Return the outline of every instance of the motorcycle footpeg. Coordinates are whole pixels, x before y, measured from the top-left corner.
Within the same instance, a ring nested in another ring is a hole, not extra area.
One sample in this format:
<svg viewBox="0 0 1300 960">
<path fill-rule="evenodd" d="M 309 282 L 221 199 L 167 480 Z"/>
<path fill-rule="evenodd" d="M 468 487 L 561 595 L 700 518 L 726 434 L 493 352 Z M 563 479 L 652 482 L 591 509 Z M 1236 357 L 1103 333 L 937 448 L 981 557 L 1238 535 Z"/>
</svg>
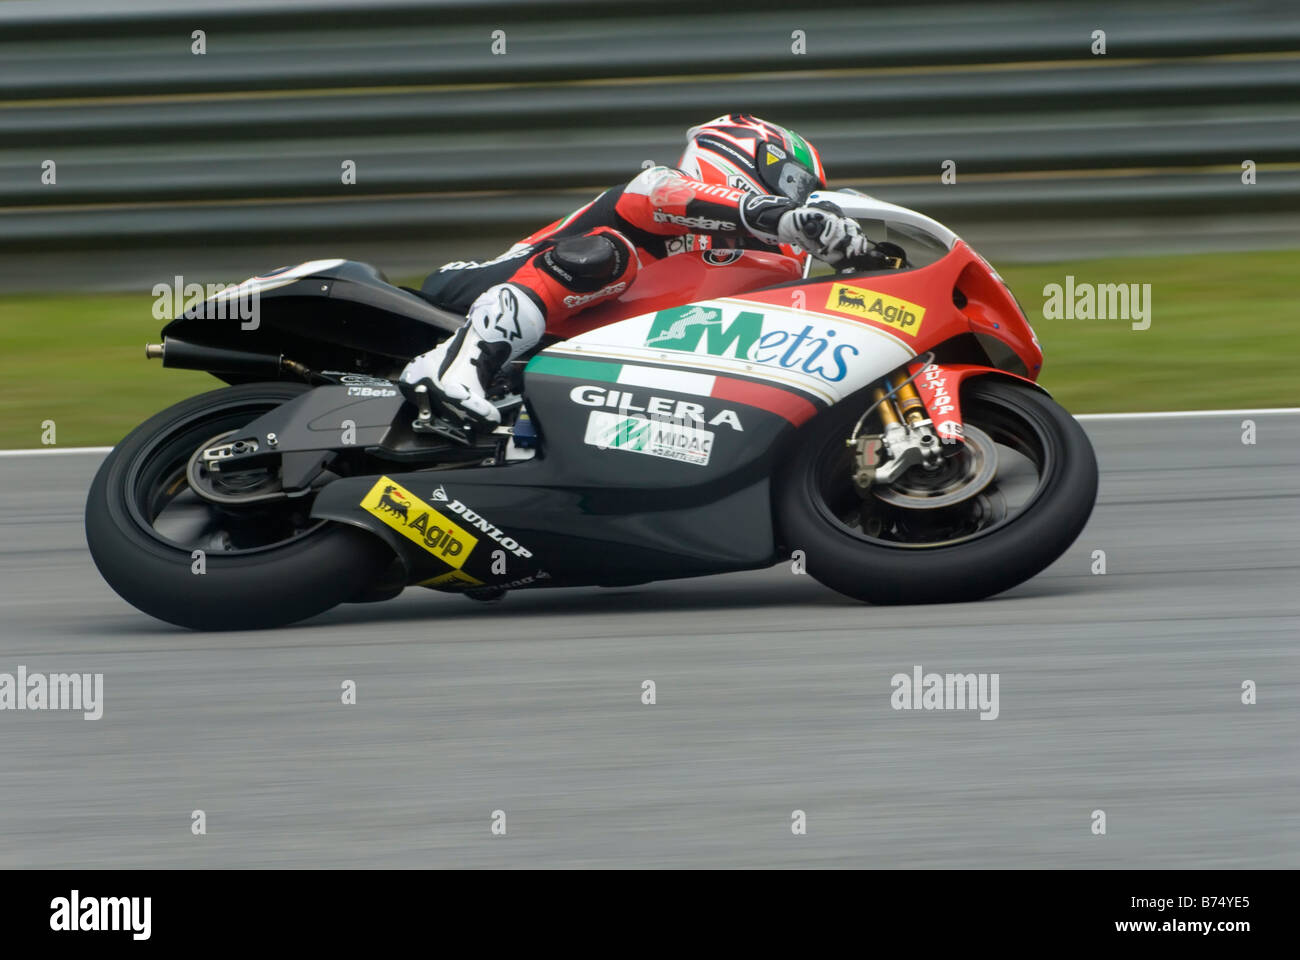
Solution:
<svg viewBox="0 0 1300 960">
<path fill-rule="evenodd" d="M 471 429 L 460 427 L 448 420 L 438 417 L 434 417 L 429 420 L 416 419 L 412 423 L 412 431 L 417 434 L 428 434 L 437 436 L 462 446 L 473 446 L 474 436 Z"/>
<path fill-rule="evenodd" d="M 417 434 L 432 434 L 462 446 L 471 446 L 474 441 L 474 428 L 469 422 L 457 423 L 454 418 L 465 419 L 460 411 L 452 409 L 446 402 L 430 391 L 427 382 L 422 381 L 414 385 L 402 384 L 402 393 L 417 407 L 417 416 L 411 423 L 412 431 Z"/>
</svg>

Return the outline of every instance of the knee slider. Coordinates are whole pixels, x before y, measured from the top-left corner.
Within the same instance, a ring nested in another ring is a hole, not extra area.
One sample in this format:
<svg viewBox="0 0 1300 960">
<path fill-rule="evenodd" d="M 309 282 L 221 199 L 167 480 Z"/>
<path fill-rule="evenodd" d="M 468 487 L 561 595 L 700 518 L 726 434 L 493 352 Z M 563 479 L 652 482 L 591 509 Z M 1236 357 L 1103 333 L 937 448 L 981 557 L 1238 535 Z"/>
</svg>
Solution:
<svg viewBox="0 0 1300 960">
<path fill-rule="evenodd" d="M 549 273 L 567 289 L 581 293 L 593 292 L 614 281 L 624 279 L 630 268 L 635 269 L 635 252 L 630 243 L 615 231 L 602 231 L 584 236 L 562 239 L 541 255 L 539 266 Z"/>
</svg>

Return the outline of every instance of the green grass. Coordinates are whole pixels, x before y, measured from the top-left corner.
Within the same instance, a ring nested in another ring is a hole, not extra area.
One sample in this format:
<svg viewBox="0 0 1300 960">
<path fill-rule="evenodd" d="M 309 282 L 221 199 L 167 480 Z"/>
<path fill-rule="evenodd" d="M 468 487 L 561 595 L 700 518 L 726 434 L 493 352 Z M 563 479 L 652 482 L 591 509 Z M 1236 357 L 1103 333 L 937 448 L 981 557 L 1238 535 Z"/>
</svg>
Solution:
<svg viewBox="0 0 1300 960">
<path fill-rule="evenodd" d="M 1029 316 L 1046 356 L 1040 382 L 1073 413 L 1300 406 L 1300 382 L 1290 364 L 1300 352 L 1300 251 L 1283 251 L 1102 260 L 1044 265 L 996 266 Z M 1128 320 L 1044 320 L 1044 285 L 1064 282 L 1068 273 L 1076 283 L 1151 283 L 1151 324 L 1149 330 L 1133 330 Z"/>
<path fill-rule="evenodd" d="M 1291 363 L 1300 351 L 1300 252 L 1191 255 L 998 267 L 1030 316 L 1046 355 L 1042 383 L 1074 413 L 1300 405 L 1300 390 Z M 145 293 L 0 297 L 0 448 L 41 447 L 42 421 L 55 420 L 58 446 L 112 445 L 139 422 L 173 402 L 220 385 L 214 378 L 198 372 L 167 370 L 143 357 L 144 342 L 157 339 L 161 322 L 152 318 L 152 297 Z M 1127 320 L 1043 320 L 1044 285 L 1063 282 L 1068 273 L 1079 283 L 1151 283 L 1152 319 L 1150 330 L 1134 331 Z"/>
</svg>

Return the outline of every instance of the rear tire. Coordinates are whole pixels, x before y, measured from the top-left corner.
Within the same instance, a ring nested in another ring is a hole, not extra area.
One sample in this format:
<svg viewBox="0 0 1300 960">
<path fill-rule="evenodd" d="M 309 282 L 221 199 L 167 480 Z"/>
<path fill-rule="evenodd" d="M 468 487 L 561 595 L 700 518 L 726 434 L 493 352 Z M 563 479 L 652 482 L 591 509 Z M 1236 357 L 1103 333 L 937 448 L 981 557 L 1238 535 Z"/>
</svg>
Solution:
<svg viewBox="0 0 1300 960">
<path fill-rule="evenodd" d="M 1096 499 L 1098 472 L 1092 446 L 1079 424 L 1048 396 L 1028 386 L 994 376 L 966 382 L 962 394 L 963 412 L 989 411 L 1003 423 L 1021 422 L 1042 452 L 1043 465 L 1036 492 L 1021 512 L 981 533 L 934 544 L 886 542 L 843 521 L 844 504 L 858 495 L 850 488 L 843 494 L 843 445 L 863 407 L 843 404 L 812 423 L 783 471 L 775 500 L 778 528 L 787 549 L 804 551 L 808 572 L 823 584 L 847 596 L 878 604 L 953 602 L 977 600 L 1009 589 L 1042 572 L 1074 542 L 1089 518 Z M 838 501 L 841 518 L 827 500 Z"/>
<path fill-rule="evenodd" d="M 225 388 L 184 400 L 143 423 L 116 446 L 101 466 L 90 488 L 85 519 L 87 540 L 94 562 L 109 585 L 125 600 L 150 616 L 193 630 L 265 629 L 305 619 L 366 593 L 394 557 L 390 548 L 374 535 L 339 523 L 314 522 L 278 541 L 230 550 L 204 549 L 204 574 L 195 573 L 194 543 L 182 544 L 168 539 L 153 527 L 155 505 L 187 494 L 200 512 L 204 508 L 174 467 L 216 433 L 242 425 L 309 389 L 303 385 L 287 383 L 256 383 Z M 258 516 L 240 517 L 237 510 L 228 512 L 236 524 L 256 530 Z"/>
</svg>

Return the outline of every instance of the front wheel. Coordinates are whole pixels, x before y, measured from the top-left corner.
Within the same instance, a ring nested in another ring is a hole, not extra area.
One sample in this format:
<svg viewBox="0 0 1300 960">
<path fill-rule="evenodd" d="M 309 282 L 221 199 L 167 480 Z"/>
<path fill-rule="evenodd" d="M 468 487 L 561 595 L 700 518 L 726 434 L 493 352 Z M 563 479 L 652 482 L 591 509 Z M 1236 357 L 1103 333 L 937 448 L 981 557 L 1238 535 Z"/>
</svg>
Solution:
<svg viewBox="0 0 1300 960">
<path fill-rule="evenodd" d="M 915 466 L 887 486 L 873 488 L 865 498 L 854 489 L 852 453 L 844 443 L 861 411 L 843 404 L 812 423 L 783 472 L 774 503 L 784 546 L 804 552 L 809 574 L 847 597 L 880 604 L 974 601 L 1007 590 L 1041 572 L 1073 543 L 1088 520 L 1096 499 L 1098 472 L 1092 446 L 1079 424 L 1051 398 L 1027 385 L 991 376 L 967 382 L 962 397 L 968 442 L 937 471 Z"/>
<path fill-rule="evenodd" d="M 207 630 L 274 627 L 307 618 L 360 595 L 377 580 L 393 557 L 391 550 L 371 533 L 310 517 L 310 497 L 291 500 L 264 493 L 278 487 L 277 470 L 248 471 L 206 480 L 208 497 L 200 496 L 193 489 L 196 451 L 236 432 L 259 416 L 306 391 L 305 384 L 257 383 L 225 388 L 185 400 L 143 423 L 115 447 L 98 470 L 88 497 L 85 517 L 88 546 L 101 575 L 120 596 L 147 614 L 179 626 Z"/>
</svg>

